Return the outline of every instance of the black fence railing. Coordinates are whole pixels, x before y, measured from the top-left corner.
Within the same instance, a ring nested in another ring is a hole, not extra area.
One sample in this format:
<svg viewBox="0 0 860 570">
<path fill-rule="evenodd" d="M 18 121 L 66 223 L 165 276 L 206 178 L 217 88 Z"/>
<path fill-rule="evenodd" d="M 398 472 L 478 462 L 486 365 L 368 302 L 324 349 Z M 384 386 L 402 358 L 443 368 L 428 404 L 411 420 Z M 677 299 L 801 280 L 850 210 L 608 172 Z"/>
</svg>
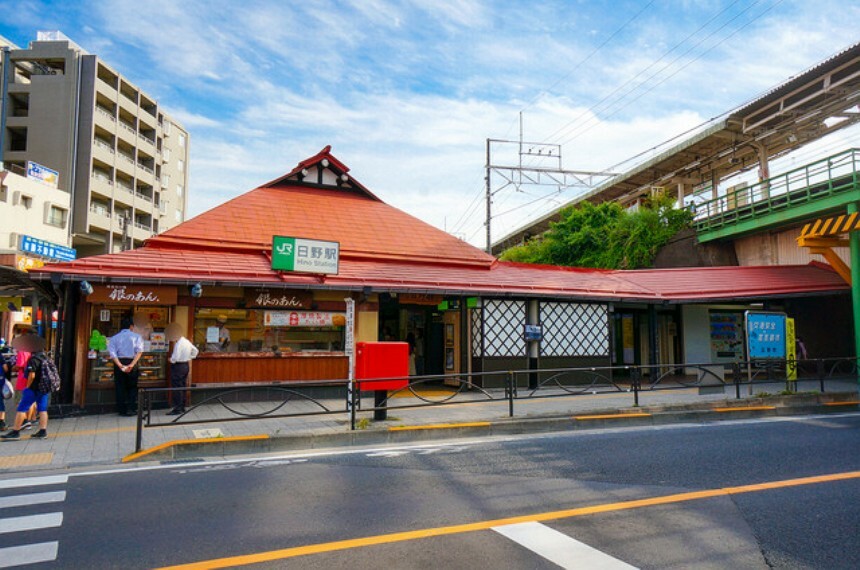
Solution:
<svg viewBox="0 0 860 570">
<path fill-rule="evenodd" d="M 803 391 L 825 392 L 837 386 L 844 390 L 858 388 L 858 359 L 852 357 L 795 360 L 743 361 L 729 364 L 695 363 L 664 365 L 589 367 L 434 375 L 406 378 L 387 378 L 356 381 L 352 391 L 347 380 L 250 384 L 239 383 L 181 388 L 140 388 L 135 452 L 142 450 L 143 428 L 329 415 L 339 415 L 346 418 L 350 429 L 356 429 L 357 412 L 372 412 L 380 420 L 386 413 L 402 409 L 428 408 L 450 405 L 476 405 L 489 403 L 506 403 L 509 417 L 515 416 L 515 406 L 518 401 L 603 394 L 630 394 L 632 406 L 640 406 L 640 394 L 662 391 L 698 389 L 700 394 L 721 394 L 738 399 L 771 390 L 788 393 Z M 185 412 L 172 416 L 154 415 L 153 410 L 173 400 L 175 392 L 185 392 L 185 399 L 189 404 Z M 374 385 L 382 385 L 393 380 L 404 381 L 404 386 L 396 390 L 374 390 Z M 371 406 L 367 397 L 368 393 L 374 394 Z M 796 378 L 789 376 L 794 370 Z"/>
</svg>

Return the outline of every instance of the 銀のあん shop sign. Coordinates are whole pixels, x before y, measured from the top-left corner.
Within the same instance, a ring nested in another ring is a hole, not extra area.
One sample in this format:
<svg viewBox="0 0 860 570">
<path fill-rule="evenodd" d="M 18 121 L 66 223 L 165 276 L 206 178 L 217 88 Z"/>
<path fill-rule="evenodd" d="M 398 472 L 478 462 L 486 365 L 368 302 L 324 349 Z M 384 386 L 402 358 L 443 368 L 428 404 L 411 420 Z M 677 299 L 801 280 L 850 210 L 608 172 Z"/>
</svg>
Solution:
<svg viewBox="0 0 860 570">
<path fill-rule="evenodd" d="M 339 242 L 333 242 L 282 236 L 273 236 L 272 259 L 272 269 L 277 270 L 321 274 L 338 274 Z"/>
<path fill-rule="evenodd" d="M 95 285 L 93 289 L 93 293 L 87 297 L 87 301 L 91 303 L 116 304 L 157 305 L 175 305 L 177 301 L 177 287 L 165 286 L 131 285 Z"/>
</svg>

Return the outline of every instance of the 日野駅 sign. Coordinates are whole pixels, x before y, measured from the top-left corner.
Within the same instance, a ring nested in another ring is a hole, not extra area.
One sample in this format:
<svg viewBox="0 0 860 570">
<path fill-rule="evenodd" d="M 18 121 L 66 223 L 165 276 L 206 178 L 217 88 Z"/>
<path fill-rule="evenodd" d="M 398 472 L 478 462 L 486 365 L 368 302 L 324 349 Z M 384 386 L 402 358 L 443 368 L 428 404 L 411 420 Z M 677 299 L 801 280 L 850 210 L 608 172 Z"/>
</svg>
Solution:
<svg viewBox="0 0 860 570">
<path fill-rule="evenodd" d="M 339 242 L 334 242 L 282 236 L 273 236 L 272 259 L 272 269 L 276 270 L 320 274 L 338 274 Z"/>
</svg>

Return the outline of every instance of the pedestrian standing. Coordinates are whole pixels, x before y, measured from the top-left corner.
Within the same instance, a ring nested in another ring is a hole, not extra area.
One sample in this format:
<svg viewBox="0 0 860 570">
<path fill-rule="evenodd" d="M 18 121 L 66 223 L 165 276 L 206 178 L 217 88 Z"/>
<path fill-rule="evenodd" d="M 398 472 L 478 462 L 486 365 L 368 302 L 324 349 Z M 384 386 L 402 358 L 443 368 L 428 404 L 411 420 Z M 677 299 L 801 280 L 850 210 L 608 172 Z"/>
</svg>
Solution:
<svg viewBox="0 0 860 570">
<path fill-rule="evenodd" d="M 132 416 L 137 414 L 137 387 L 139 375 L 138 362 L 142 354 L 144 345 L 142 337 L 134 331 L 134 324 L 131 317 L 124 317 L 121 322 L 122 330 L 109 339 L 108 346 L 109 355 L 114 364 L 114 377 L 117 413 L 122 416 Z"/>
<path fill-rule="evenodd" d="M 177 415 L 185 413 L 185 391 L 190 370 L 191 360 L 197 357 L 199 351 L 182 333 L 182 327 L 177 323 L 171 323 L 166 330 L 167 339 L 174 342 L 174 347 L 170 358 L 171 368 L 170 366 L 171 387 L 178 390 L 172 391 L 173 407 L 166 415 Z"/>
<path fill-rule="evenodd" d="M 11 345 L 15 350 L 15 359 L 13 369 L 16 375 L 15 389 L 17 401 L 20 402 L 27 385 L 27 378 L 25 372 L 32 354 L 30 347 L 36 341 L 32 340 L 39 337 L 28 331 L 26 331 L 21 334 L 12 340 Z M 21 429 L 27 430 L 31 428 L 36 419 L 37 410 L 35 402 L 27 412 L 27 415 Z"/>
<path fill-rule="evenodd" d="M 35 335 L 28 335 L 26 350 L 32 354 L 24 371 L 18 373 L 25 378 L 25 385 L 22 391 L 22 396 L 17 408 L 17 412 L 13 429 L 0 437 L 4 441 L 15 441 L 20 439 L 20 434 L 29 411 L 34 404 L 37 408 L 39 417 L 39 430 L 30 437 L 36 439 L 47 439 L 48 407 L 50 391 L 43 393 L 39 390 L 39 386 L 42 372 L 42 365 L 48 357 L 44 352 L 45 340 Z"/>
</svg>

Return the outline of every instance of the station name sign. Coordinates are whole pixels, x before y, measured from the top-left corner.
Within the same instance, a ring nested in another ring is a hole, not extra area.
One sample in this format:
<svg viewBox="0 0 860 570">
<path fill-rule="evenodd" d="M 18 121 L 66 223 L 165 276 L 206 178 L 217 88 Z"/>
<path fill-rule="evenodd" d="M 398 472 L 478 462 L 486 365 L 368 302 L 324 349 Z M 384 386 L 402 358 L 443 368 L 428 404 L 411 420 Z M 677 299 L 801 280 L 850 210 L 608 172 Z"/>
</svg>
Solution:
<svg viewBox="0 0 860 570">
<path fill-rule="evenodd" d="M 339 259 L 339 242 L 334 242 L 282 236 L 273 236 L 272 259 L 272 270 L 318 274 L 337 274 Z"/>
</svg>

